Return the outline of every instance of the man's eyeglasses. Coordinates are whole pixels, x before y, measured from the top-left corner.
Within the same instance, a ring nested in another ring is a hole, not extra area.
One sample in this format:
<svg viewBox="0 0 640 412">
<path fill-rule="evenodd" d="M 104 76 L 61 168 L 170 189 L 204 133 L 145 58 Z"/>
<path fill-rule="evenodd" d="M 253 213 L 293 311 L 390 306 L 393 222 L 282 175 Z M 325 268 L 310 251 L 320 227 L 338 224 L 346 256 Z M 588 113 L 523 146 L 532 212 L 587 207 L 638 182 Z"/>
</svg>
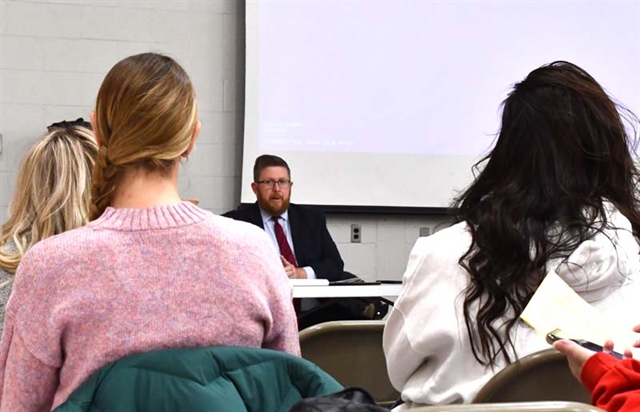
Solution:
<svg viewBox="0 0 640 412">
<path fill-rule="evenodd" d="M 280 188 L 287 188 L 290 186 L 291 182 L 290 180 L 282 179 L 278 180 L 267 180 L 257 181 L 256 183 L 266 186 L 266 187 L 271 189 L 272 188 L 277 184 Z"/>
</svg>

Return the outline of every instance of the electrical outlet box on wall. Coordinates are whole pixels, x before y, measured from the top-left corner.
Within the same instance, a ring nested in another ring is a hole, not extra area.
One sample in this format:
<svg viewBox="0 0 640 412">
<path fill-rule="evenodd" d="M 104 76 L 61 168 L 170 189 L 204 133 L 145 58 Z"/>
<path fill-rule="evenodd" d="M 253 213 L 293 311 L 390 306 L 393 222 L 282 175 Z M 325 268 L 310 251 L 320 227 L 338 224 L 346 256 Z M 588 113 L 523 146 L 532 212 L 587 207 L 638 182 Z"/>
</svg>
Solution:
<svg viewBox="0 0 640 412">
<path fill-rule="evenodd" d="M 360 243 L 361 241 L 361 226 L 358 224 L 351 224 L 351 243 Z"/>
</svg>

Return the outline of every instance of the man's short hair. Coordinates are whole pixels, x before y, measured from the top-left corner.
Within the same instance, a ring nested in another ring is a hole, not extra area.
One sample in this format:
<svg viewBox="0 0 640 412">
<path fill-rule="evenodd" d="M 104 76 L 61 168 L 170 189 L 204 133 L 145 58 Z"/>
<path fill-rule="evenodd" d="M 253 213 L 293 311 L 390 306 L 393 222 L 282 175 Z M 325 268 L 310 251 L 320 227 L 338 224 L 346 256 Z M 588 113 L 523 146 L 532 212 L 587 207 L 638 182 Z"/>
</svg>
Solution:
<svg viewBox="0 0 640 412">
<path fill-rule="evenodd" d="M 285 160 L 275 155 L 266 154 L 260 156 L 256 158 L 253 170 L 254 183 L 259 180 L 261 171 L 268 167 L 285 167 L 289 175 L 291 175 L 289 166 Z"/>
</svg>

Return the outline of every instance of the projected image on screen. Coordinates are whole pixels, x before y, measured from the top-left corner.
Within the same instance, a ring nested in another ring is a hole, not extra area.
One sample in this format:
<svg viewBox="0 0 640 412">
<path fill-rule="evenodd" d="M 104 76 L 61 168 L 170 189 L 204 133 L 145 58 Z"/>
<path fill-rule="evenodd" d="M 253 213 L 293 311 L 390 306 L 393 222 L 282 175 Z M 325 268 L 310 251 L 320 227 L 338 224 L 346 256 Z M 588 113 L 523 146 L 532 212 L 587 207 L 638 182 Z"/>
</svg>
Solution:
<svg viewBox="0 0 640 412">
<path fill-rule="evenodd" d="M 556 60 L 565 60 L 583 67 L 614 97 L 636 114 L 640 113 L 640 2 L 632 2 L 416 1 L 326 1 L 248 1 L 247 5 L 247 70 L 244 172 L 249 172 L 254 158 L 261 153 L 275 153 L 287 158 L 296 174 L 295 200 L 300 203 L 320 204 L 446 207 L 454 195 L 472 180 L 471 165 L 489 150 L 499 129 L 500 105 L 514 83 L 520 81 L 533 69 Z M 331 163 L 334 177 L 342 183 L 330 185 L 317 173 Z M 373 177 L 389 196 L 362 189 L 364 182 Z M 251 201 L 250 172 L 243 182 L 243 201 Z"/>
</svg>

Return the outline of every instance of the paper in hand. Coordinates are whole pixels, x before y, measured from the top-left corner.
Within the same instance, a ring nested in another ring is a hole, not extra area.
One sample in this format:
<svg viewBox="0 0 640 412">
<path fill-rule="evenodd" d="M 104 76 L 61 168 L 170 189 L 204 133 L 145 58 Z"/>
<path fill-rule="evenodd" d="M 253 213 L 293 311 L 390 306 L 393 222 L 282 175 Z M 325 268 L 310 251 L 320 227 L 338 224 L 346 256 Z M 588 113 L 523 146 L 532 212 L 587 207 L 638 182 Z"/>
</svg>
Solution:
<svg viewBox="0 0 640 412">
<path fill-rule="evenodd" d="M 623 330 L 615 325 L 612 321 L 607 319 L 573 290 L 552 270 L 547 275 L 520 316 L 520 318 L 528 324 L 544 337 L 548 333 L 556 329 L 560 329 L 559 336 L 564 338 L 583 339 L 602 346 L 606 340 L 613 340 L 616 350 L 622 351 L 624 348 L 631 347 L 636 338 L 632 332 Z"/>
</svg>

